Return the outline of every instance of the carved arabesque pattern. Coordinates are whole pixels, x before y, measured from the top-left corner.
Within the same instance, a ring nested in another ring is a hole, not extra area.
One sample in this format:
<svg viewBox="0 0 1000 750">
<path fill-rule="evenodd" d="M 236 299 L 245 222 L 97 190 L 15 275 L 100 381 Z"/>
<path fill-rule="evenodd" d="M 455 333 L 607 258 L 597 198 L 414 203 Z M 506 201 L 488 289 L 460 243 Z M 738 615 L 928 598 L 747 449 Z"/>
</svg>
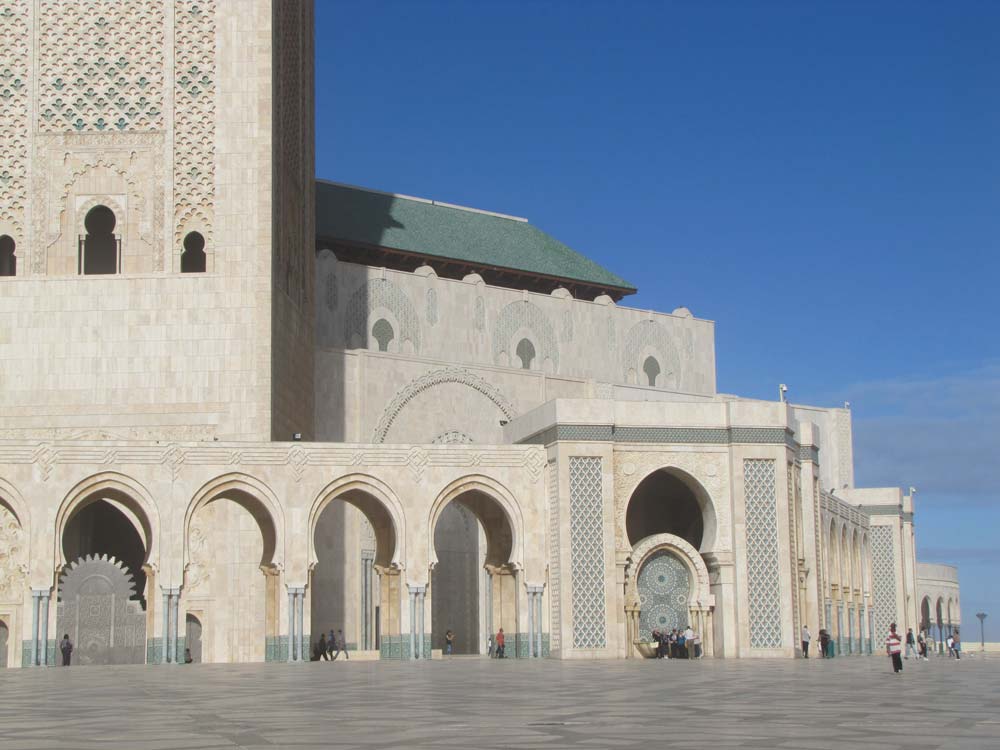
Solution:
<svg viewBox="0 0 1000 750">
<path fill-rule="evenodd" d="M 433 439 L 432 443 L 437 444 L 470 444 L 474 442 L 472 438 L 467 434 L 461 431 L 455 430 L 449 430 L 437 436 Z"/>
<path fill-rule="evenodd" d="M 750 648 L 780 648 L 782 644 L 779 546 L 778 533 L 775 461 L 770 459 L 744 459 L 744 477 L 747 581 L 748 588 Z"/>
<path fill-rule="evenodd" d="M 870 539 L 872 563 L 872 607 L 875 633 L 879 636 L 888 634 L 890 624 L 895 621 L 897 596 L 896 585 L 896 557 L 894 528 L 890 526 L 871 526 L 870 531 Z"/>
<path fill-rule="evenodd" d="M 0 503 L 0 601 L 18 600 L 21 596 L 25 577 L 24 559 L 25 536 L 16 516 L 5 506 Z"/>
<path fill-rule="evenodd" d="M 190 524 L 188 540 L 188 563 L 185 569 L 185 593 L 189 595 L 193 594 L 203 587 L 210 580 L 212 573 L 211 551 L 209 541 L 210 529 L 214 522 L 214 507 L 210 504 L 197 510 Z"/>
<path fill-rule="evenodd" d="M 10 233 L 18 246 L 24 241 L 24 214 L 27 197 L 28 126 L 28 68 L 31 57 L 27 22 L 29 5 L 21 0 L 0 0 L 0 95 L 0 234 Z"/>
<path fill-rule="evenodd" d="M 198 231 L 205 237 L 206 247 L 211 247 L 214 212 L 215 134 L 216 109 L 215 30 L 215 0 L 175 0 L 174 141 L 175 249 L 181 251 L 183 238 L 189 231 Z"/>
<path fill-rule="evenodd" d="M 601 457 L 569 457 L 570 507 L 570 541 L 573 635 L 573 647 L 587 649 L 604 648 L 607 644 L 607 632 L 605 577 L 605 555 L 603 513 L 603 475 Z"/>
<path fill-rule="evenodd" d="M 645 320 L 630 328 L 625 337 L 623 355 L 623 380 L 627 381 L 630 369 L 642 374 L 644 357 L 650 352 L 657 360 L 661 369 L 661 374 L 657 381 L 665 388 L 677 387 L 680 382 L 680 361 L 677 351 L 666 329 L 654 320 Z"/>
<path fill-rule="evenodd" d="M 151 131 L 163 128 L 164 66 L 164 3 L 144 0 L 38 0 L 38 127 L 41 132 L 122 131 Z"/>
<path fill-rule="evenodd" d="M 547 359 L 551 360 L 557 372 L 559 362 L 558 341 L 552 323 L 543 311 L 535 305 L 527 301 L 521 300 L 507 305 L 500 311 L 493 332 L 493 353 L 495 358 L 506 352 L 512 362 L 514 350 L 518 342 L 513 340 L 519 329 L 529 329 L 534 336 L 539 347 L 537 354 L 540 363 Z"/>
<path fill-rule="evenodd" d="M 353 293 L 348 302 L 344 323 L 345 346 L 350 347 L 353 336 L 360 338 L 361 346 L 367 346 L 369 317 L 379 306 L 392 312 L 399 324 L 398 338 L 402 342 L 409 340 L 413 347 L 414 352 L 419 352 L 421 344 L 421 333 L 419 317 L 414 306 L 404 291 L 387 279 L 375 278 L 364 283 Z"/>
</svg>

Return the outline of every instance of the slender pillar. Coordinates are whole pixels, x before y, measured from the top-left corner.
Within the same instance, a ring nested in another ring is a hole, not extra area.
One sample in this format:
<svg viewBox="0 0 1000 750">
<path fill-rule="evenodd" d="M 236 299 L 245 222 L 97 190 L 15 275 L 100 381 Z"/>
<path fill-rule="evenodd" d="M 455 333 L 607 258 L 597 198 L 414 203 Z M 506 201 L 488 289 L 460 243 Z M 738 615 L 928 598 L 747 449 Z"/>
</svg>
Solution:
<svg viewBox="0 0 1000 750">
<path fill-rule="evenodd" d="M 537 655 L 540 659 L 543 655 L 543 605 L 543 594 L 544 588 L 540 587 L 536 594 L 536 604 L 537 608 L 536 623 L 536 633 Z"/>
<path fill-rule="evenodd" d="M 838 602 L 837 607 L 837 656 L 840 656 L 844 650 L 844 605 Z"/>
<path fill-rule="evenodd" d="M 304 588 L 300 588 L 297 593 L 298 598 L 297 631 L 297 652 L 299 661 L 306 661 L 304 654 Z"/>
<path fill-rule="evenodd" d="M 288 588 L 288 637 L 287 635 L 288 647 L 287 660 L 290 664 L 295 661 L 294 647 L 295 633 L 295 594 L 293 588 Z"/>
<path fill-rule="evenodd" d="M 169 590 L 161 587 L 162 597 L 162 609 L 163 615 L 162 622 L 161 653 L 160 664 L 168 663 L 169 620 Z"/>
<path fill-rule="evenodd" d="M 425 621 L 426 599 L 426 586 L 421 586 L 418 594 L 419 608 L 419 621 L 420 625 L 419 636 L 419 657 L 424 659 L 425 653 Z"/>
<path fill-rule="evenodd" d="M 848 636 L 847 639 L 847 652 L 852 655 L 854 651 L 854 612 L 853 607 L 849 607 L 847 611 Z"/>
<path fill-rule="evenodd" d="M 411 585 L 409 587 L 409 633 L 410 659 L 416 659 L 416 648 L 415 635 L 414 631 L 416 626 L 416 587 Z"/>
<path fill-rule="evenodd" d="M 39 604 L 40 596 L 38 590 L 32 590 L 32 615 L 31 638 L 31 657 L 30 666 L 34 667 L 38 665 L 38 651 L 39 611 Z"/>
<path fill-rule="evenodd" d="M 48 666 L 47 658 L 48 654 L 47 646 L 48 642 L 49 608 L 51 597 L 51 591 L 47 590 L 42 593 L 40 598 L 41 610 L 40 618 L 41 626 L 40 646 L 41 654 L 41 666 Z"/>
<path fill-rule="evenodd" d="M 867 612 L 868 618 L 868 630 L 869 634 L 868 651 L 869 655 L 873 654 L 875 640 L 874 625 L 874 617 L 872 609 L 869 607 Z"/>
<path fill-rule="evenodd" d="M 183 663 L 183 656 L 180 652 L 179 639 L 179 606 L 180 588 L 174 588 L 172 592 L 172 616 L 173 620 L 172 635 L 172 657 L 175 664 Z"/>
<path fill-rule="evenodd" d="M 535 626 L 534 619 L 535 606 L 534 608 L 535 592 L 529 587 L 527 592 L 528 602 L 528 620 L 529 658 L 535 657 L 534 650 L 534 630 Z"/>
</svg>

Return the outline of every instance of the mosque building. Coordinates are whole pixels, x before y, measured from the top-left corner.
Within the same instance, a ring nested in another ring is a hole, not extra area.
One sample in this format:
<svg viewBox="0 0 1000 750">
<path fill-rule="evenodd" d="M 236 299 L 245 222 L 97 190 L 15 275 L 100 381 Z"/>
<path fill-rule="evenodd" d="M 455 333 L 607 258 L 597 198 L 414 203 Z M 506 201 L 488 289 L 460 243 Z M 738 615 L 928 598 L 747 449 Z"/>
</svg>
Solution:
<svg viewBox="0 0 1000 750">
<path fill-rule="evenodd" d="M 830 632 L 838 654 L 876 654 L 891 622 L 940 637 L 960 622 L 956 569 L 917 563 L 913 490 L 855 487 L 851 410 L 747 399 L 717 392 L 713 322 L 680 307 L 665 313 L 628 307 L 634 286 L 519 217 L 315 179 L 313 6 L 303 0 L 0 0 L 0 667 L 53 665 L 64 632 L 76 643 L 73 664 L 144 663 L 235 662 L 307 660 L 319 633 L 342 630 L 354 658 L 412 659 L 438 656 L 446 629 L 455 632 L 457 653 L 482 654 L 502 627 L 510 658 L 639 658 L 653 629 L 692 626 L 709 658 L 797 657 L 802 627 Z"/>
</svg>

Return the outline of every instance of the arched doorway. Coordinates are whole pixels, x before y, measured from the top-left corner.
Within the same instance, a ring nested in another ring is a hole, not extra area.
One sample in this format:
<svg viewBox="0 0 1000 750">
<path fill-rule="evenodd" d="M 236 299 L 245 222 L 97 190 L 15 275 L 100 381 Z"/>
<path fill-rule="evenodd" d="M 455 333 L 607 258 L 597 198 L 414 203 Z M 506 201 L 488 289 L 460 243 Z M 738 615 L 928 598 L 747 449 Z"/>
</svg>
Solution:
<svg viewBox="0 0 1000 750">
<path fill-rule="evenodd" d="M 151 586 L 146 567 L 153 543 L 153 526 L 144 503 L 124 484 L 106 478 L 92 480 L 59 514 L 60 557 L 64 563 L 58 578 L 56 624 L 57 639 L 67 634 L 74 643 L 73 663 L 83 665 L 132 664 L 146 662 L 147 612 Z"/>
<path fill-rule="evenodd" d="M 632 655 L 634 642 L 650 640 L 652 629 L 662 630 L 683 629 L 690 625 L 701 637 L 705 654 L 712 653 L 714 597 L 709 593 L 707 569 L 700 551 L 713 549 L 716 532 L 716 519 L 713 505 L 705 488 L 687 472 L 670 466 L 652 472 L 642 479 L 630 496 L 625 512 L 625 531 L 631 550 L 625 578 L 626 654 Z"/>
<path fill-rule="evenodd" d="M 310 598 L 311 640 L 314 646 L 322 633 L 342 631 L 348 650 L 385 650 L 387 654 L 399 640 L 399 569 L 395 563 L 398 553 L 396 523 L 382 487 L 359 480 L 340 481 L 326 491 L 314 510 L 312 525 L 313 556 L 309 586 Z"/>
<path fill-rule="evenodd" d="M 265 660 L 269 642 L 277 637 L 280 590 L 277 563 L 281 561 L 280 547 L 281 535 L 275 514 L 277 505 L 268 489 L 254 480 L 241 476 L 223 477 L 211 482 L 199 493 L 188 512 L 185 573 L 182 593 L 185 610 L 198 611 L 201 628 L 202 661 L 209 663 L 261 662 Z"/>
<path fill-rule="evenodd" d="M 447 630 L 454 633 L 454 654 L 482 654 L 486 652 L 488 639 L 503 627 L 505 634 L 505 657 L 517 656 L 517 578 L 512 560 L 514 533 L 512 524 L 504 508 L 497 499 L 483 489 L 470 489 L 456 495 L 442 507 L 434 520 L 433 537 L 434 563 L 431 572 L 431 648 L 444 650 Z"/>
<path fill-rule="evenodd" d="M 190 655 L 191 659 L 191 663 L 202 663 L 202 629 L 201 620 L 195 615 L 190 612 L 186 614 L 185 631 L 185 649 Z"/>
<path fill-rule="evenodd" d="M 639 570 L 637 581 L 640 608 L 639 629 L 639 639 L 650 642 L 652 630 L 666 631 L 685 628 L 689 623 L 688 607 L 691 588 L 691 576 L 687 567 L 678 556 L 668 550 L 660 550 L 647 558 Z"/>
<path fill-rule="evenodd" d="M 930 600 L 928 596 L 924 596 L 921 602 L 921 607 L 920 630 L 929 636 L 931 627 L 931 617 Z"/>
</svg>

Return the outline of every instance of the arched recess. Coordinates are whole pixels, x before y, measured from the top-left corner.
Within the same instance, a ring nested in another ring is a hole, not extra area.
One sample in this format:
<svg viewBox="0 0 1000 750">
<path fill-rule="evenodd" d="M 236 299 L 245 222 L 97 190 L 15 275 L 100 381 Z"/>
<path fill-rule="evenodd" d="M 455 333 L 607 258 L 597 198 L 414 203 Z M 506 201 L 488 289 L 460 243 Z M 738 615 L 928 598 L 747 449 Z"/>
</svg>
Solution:
<svg viewBox="0 0 1000 750">
<path fill-rule="evenodd" d="M 197 609 L 202 627 L 202 657 L 204 662 L 262 662 L 269 650 L 276 651 L 280 629 L 279 615 L 282 596 L 280 572 L 284 561 L 284 518 L 276 496 L 264 483 L 246 474 L 231 473 L 212 479 L 201 487 L 189 503 L 184 520 L 184 571 L 181 603 L 185 609 Z"/>
<path fill-rule="evenodd" d="M 445 633 L 450 629 L 455 635 L 455 653 L 481 654 L 486 638 L 501 628 L 513 635 L 518 627 L 519 570 L 523 568 L 523 521 L 519 507 L 510 492 L 497 481 L 481 475 L 464 477 L 449 484 L 439 495 L 432 506 L 428 522 L 431 611 L 431 639 L 433 648 L 444 648 Z M 508 657 L 515 654 L 512 647 L 507 652 Z"/>
<path fill-rule="evenodd" d="M 157 507 L 150 494 L 142 484 L 128 476 L 115 472 L 104 472 L 84 479 L 72 488 L 61 504 L 55 519 L 55 549 L 53 558 L 58 570 L 70 562 L 64 553 L 64 535 L 71 519 L 91 504 L 101 501 L 108 503 L 123 515 L 141 538 L 145 549 L 145 554 L 142 562 L 144 566 L 158 567 L 159 555 L 160 521 Z"/>
<path fill-rule="evenodd" d="M 156 504 L 143 485 L 130 477 L 116 472 L 104 472 L 84 479 L 69 491 L 56 513 L 54 558 L 58 573 L 56 628 L 58 633 L 68 633 L 76 645 L 73 657 L 74 664 L 112 664 L 143 663 L 146 659 L 146 638 L 153 633 L 153 610 L 148 603 L 155 598 L 155 579 L 159 554 L 160 522 Z"/>
<path fill-rule="evenodd" d="M 309 594 L 313 641 L 317 642 L 320 632 L 341 628 L 349 645 L 362 650 L 380 649 L 387 639 L 400 638 L 401 561 L 405 559 L 404 540 L 405 518 L 402 506 L 394 492 L 381 480 L 367 474 L 351 474 L 337 479 L 322 489 L 310 508 L 308 549 L 310 572 Z"/>
<path fill-rule="evenodd" d="M 921 602 L 920 611 L 921 611 L 920 628 L 922 632 L 929 634 L 931 631 L 931 626 L 932 622 L 931 617 L 931 605 L 929 596 L 924 596 Z"/>
<path fill-rule="evenodd" d="M 656 380 L 657 387 L 676 388 L 681 384 L 681 361 L 670 334 L 660 323 L 654 320 L 644 320 L 631 327 L 625 334 L 621 361 L 624 382 L 636 381 L 644 370 L 644 364 L 649 357 L 654 357 L 659 369 Z"/>
<path fill-rule="evenodd" d="M 16 241 L 9 235 L 0 233 L 0 277 L 15 277 L 17 273 Z"/>
<path fill-rule="evenodd" d="M 693 475 L 679 468 L 667 465 L 650 471 L 637 485 L 630 496 L 625 509 L 625 526 L 627 541 L 633 547 L 646 537 L 656 534 L 671 534 L 686 540 L 688 544 L 701 551 L 710 551 L 715 547 L 718 524 L 714 504 L 707 490 Z"/>
<path fill-rule="evenodd" d="M 626 613 L 629 644 L 650 640 L 650 631 L 654 628 L 683 628 L 689 625 L 701 636 L 704 652 L 709 655 L 713 654 L 712 636 L 715 596 L 711 594 L 709 572 L 700 552 L 684 538 L 670 533 L 657 533 L 645 537 L 633 545 L 628 557 L 626 572 Z M 687 592 L 680 591 L 672 573 L 679 563 L 686 572 Z M 658 565 L 665 562 L 672 563 L 656 573 L 661 585 L 647 581 L 651 564 Z M 650 614 L 662 614 L 655 621 L 650 619 Z"/>
<path fill-rule="evenodd" d="M 509 421 L 517 415 L 513 405 L 499 389 L 470 371 L 456 367 L 449 367 L 426 373 L 412 381 L 399 391 L 385 408 L 372 434 L 372 443 L 386 443 L 391 430 L 405 408 L 428 391 L 443 386 L 454 384 L 475 392 L 492 402 L 496 410 L 491 414 L 484 410 L 479 410 L 481 418 L 489 421 L 491 429 L 498 429 L 500 420 Z M 422 409 L 417 416 L 423 429 L 429 432 L 425 439 L 396 439 L 400 442 L 430 442 L 434 436 L 446 431 L 458 430 L 472 435 L 477 431 L 473 429 L 465 429 L 467 425 L 450 422 L 443 427 L 433 424 L 433 416 Z M 479 435 L 475 435 L 482 442 L 490 442 Z M 403 438 L 414 437 L 403 434 Z M 394 437 L 400 432 L 397 428 Z M 440 408 L 435 412 L 443 412 Z M 448 413 L 449 418 L 455 418 Z"/>
</svg>

